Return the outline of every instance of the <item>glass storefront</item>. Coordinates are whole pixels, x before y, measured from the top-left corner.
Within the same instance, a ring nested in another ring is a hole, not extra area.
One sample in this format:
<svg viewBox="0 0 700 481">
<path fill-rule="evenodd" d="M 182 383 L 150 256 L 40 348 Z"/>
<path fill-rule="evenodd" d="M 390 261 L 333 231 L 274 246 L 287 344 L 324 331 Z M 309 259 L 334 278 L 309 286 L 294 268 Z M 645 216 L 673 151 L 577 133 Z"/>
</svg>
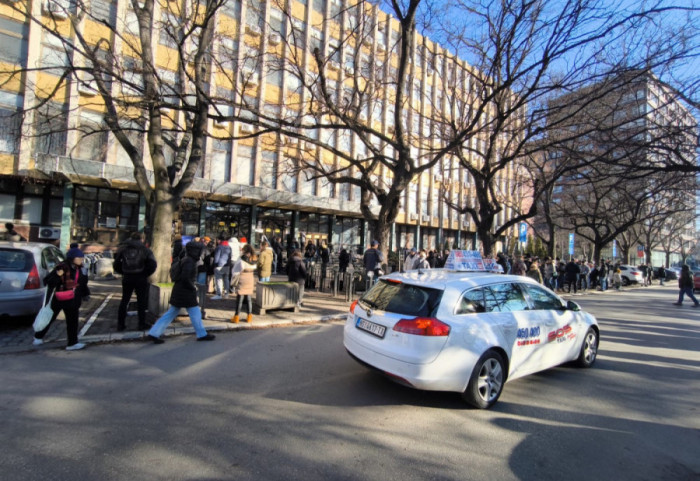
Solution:
<svg viewBox="0 0 700 481">
<path fill-rule="evenodd" d="M 249 237 L 251 230 L 250 220 L 251 218 L 251 207 L 246 205 L 230 204 L 215 202 L 206 202 L 205 209 L 205 231 L 200 233 L 200 235 L 206 235 L 213 239 L 223 237 L 227 239 L 231 237 Z"/>
<path fill-rule="evenodd" d="M 140 193 L 113 189 L 76 185 L 74 191 L 72 234 L 71 238 L 81 243 L 90 242 L 97 242 L 107 245 L 115 245 L 127 238 L 130 232 L 138 230 L 139 208 Z"/>
<path fill-rule="evenodd" d="M 334 252 L 337 253 L 344 248 L 351 248 L 356 252 L 361 253 L 362 251 L 361 235 L 362 227 L 362 219 L 350 218 L 336 217 L 333 227 L 332 247 Z"/>
<path fill-rule="evenodd" d="M 274 238 L 278 238 L 283 245 L 291 232 L 293 217 L 293 212 L 279 209 L 274 209 L 258 208 L 257 213 L 256 244 L 260 244 L 263 234 L 271 243 Z"/>
<path fill-rule="evenodd" d="M 330 216 L 322 214 L 303 212 L 299 212 L 299 223 L 297 226 L 297 231 L 299 234 L 304 233 L 306 238 L 306 242 L 312 241 L 319 246 L 322 242 L 329 243 L 330 223 Z"/>
</svg>

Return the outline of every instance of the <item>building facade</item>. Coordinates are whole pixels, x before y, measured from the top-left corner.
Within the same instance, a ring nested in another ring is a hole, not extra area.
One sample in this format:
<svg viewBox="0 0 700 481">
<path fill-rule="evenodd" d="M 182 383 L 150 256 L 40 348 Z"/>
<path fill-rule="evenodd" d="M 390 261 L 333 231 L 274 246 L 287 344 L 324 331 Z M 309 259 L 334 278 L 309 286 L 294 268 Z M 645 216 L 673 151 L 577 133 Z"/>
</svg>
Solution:
<svg viewBox="0 0 700 481">
<path fill-rule="evenodd" d="M 84 78 L 64 80 L 60 77 L 83 62 L 65 43 L 79 33 L 86 38 L 109 39 L 120 66 L 139 63 L 130 57 L 129 37 L 138 31 L 138 20 L 128 0 L 94 0 L 78 5 L 69 0 L 9 0 L 0 4 L 0 131 L 0 220 L 16 223 L 16 229 L 30 239 L 59 242 L 64 248 L 70 241 L 113 247 L 131 231 L 148 229 L 147 203 L 135 184 L 132 163 L 112 133 L 102 128 L 106 112 L 92 83 Z M 302 83 L 304 72 L 315 70 L 312 52 L 320 52 L 329 60 L 324 68 L 338 93 L 360 72 L 371 79 L 394 75 L 400 28 L 397 21 L 374 5 L 336 0 L 292 0 L 286 1 L 228 0 L 217 13 L 217 35 L 212 46 L 212 94 L 233 101 L 215 106 L 217 113 L 233 114 L 233 104 L 245 99 L 269 116 L 304 115 L 292 106 L 308 102 Z M 303 232 L 306 239 L 360 250 L 369 243 L 367 222 L 360 215 L 360 188 L 333 183 L 284 167 L 302 147 L 319 162 L 338 163 L 331 152 L 312 145 L 304 146 L 280 135 L 256 136 L 248 123 L 220 118 L 211 121 L 201 167 L 177 214 L 172 234 L 245 237 L 256 244 L 262 235 L 281 238 L 283 244 L 299 239 Z M 456 160 L 448 156 L 415 180 L 406 191 L 392 234 L 390 250 L 408 247 L 434 249 L 476 247 L 473 227 L 465 216 L 448 208 L 442 199 L 448 197 L 457 205 L 472 196 L 469 176 Z M 428 39 L 415 34 L 409 76 L 406 80 L 410 105 L 402 115 L 404 130 L 410 130 L 417 140 L 410 151 L 417 159 L 440 142 L 435 113 L 454 112 L 458 115 L 469 109 L 469 65 Z M 177 48 L 166 26 L 177 24 L 174 12 L 188 8 L 185 1 L 154 1 L 155 17 L 161 24 L 156 54 L 160 78 L 176 86 L 177 67 L 172 64 Z M 393 105 L 388 102 L 391 89 L 358 107 L 357 118 L 390 136 L 395 132 Z M 351 135 L 330 138 L 331 146 L 353 156 L 367 155 L 367 148 Z M 110 86 L 115 95 L 138 94 L 138 68 L 134 67 L 127 82 Z M 498 180 L 503 192 L 511 192 L 512 170 Z M 142 135 L 133 139 L 147 159 L 146 138 Z M 48 25 L 61 35 L 51 35 L 40 24 Z M 512 212 L 507 208 L 500 214 L 502 223 Z M 377 180 L 392 174 L 377 170 Z M 175 153 L 168 150 L 165 157 L 172 163 Z M 473 138 L 475 151 L 483 139 Z M 303 73 L 295 76 L 292 65 Z M 452 95 L 456 88 L 463 96 Z"/>
</svg>

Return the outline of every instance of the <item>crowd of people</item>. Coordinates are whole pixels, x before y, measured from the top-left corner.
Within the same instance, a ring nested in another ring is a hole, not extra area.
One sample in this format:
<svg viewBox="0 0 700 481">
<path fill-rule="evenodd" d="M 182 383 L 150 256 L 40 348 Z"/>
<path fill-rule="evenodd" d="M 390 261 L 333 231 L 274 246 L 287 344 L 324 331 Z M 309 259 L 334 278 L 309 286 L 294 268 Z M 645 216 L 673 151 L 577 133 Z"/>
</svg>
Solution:
<svg viewBox="0 0 700 481">
<path fill-rule="evenodd" d="M 278 238 L 270 242 L 264 238 L 257 253 L 245 237 L 213 240 L 208 237 L 196 237 L 184 245 L 180 237 L 176 237 L 173 247 L 170 275 L 174 284 L 170 300 L 170 307 L 152 326 L 146 322 L 147 297 L 150 286 L 149 278 L 158 268 L 153 252 L 144 244 L 141 233 L 135 233 L 120 245 L 114 257 L 114 271 L 122 276 L 122 297 L 118 311 L 117 330 L 126 330 L 127 308 L 132 296 L 136 293 L 138 314 L 138 330 L 149 329 L 147 337 L 156 344 L 163 343 L 162 334 L 182 308 L 187 311 L 198 341 L 210 341 L 216 337 L 207 332 L 202 323 L 207 294 L 214 300 L 226 299 L 236 294 L 235 316 L 230 321 L 238 323 L 244 306 L 247 323 L 252 322 L 252 297 L 257 272 L 259 282 L 269 282 L 273 273 L 286 273 L 288 281 L 297 283 L 299 287 L 298 305 L 301 306 L 310 265 L 319 262 L 325 272 L 331 261 L 331 247 L 322 242 L 315 244 L 310 240 L 302 251 L 296 242 L 287 250 L 287 264 L 283 267 L 283 248 Z M 597 264 L 581 259 L 540 258 L 527 255 L 508 256 L 500 252 L 495 259 L 506 274 L 527 276 L 557 292 L 597 289 L 604 291 L 611 287 L 620 289 L 622 282 L 620 263 L 603 260 Z M 78 350 L 86 346 L 78 341 L 78 313 L 82 300 L 89 297 L 88 276 L 82 262 L 85 256 L 75 242 L 66 253 L 66 261 L 59 264 L 43 279 L 50 293 L 47 297 L 55 315 L 49 325 L 35 334 L 34 344 L 39 345 L 61 310 L 66 318 L 68 338 L 66 350 Z M 406 249 L 402 267 L 404 271 L 443 268 L 450 251 Z M 370 280 L 383 276 L 386 263 L 378 241 L 373 240 L 362 256 L 362 262 Z M 679 300 L 674 304 L 681 305 L 684 297 L 688 296 L 697 308 L 700 304 L 694 295 L 693 274 L 685 264 L 679 277 Z M 337 255 L 339 272 L 345 272 L 353 262 L 354 255 L 343 247 Z M 655 270 L 649 265 L 635 266 L 642 273 L 644 286 L 651 285 Z M 660 284 L 664 285 L 666 269 L 662 265 L 655 273 Z M 13 233 L 13 226 L 6 226 L 8 232 Z"/>
</svg>

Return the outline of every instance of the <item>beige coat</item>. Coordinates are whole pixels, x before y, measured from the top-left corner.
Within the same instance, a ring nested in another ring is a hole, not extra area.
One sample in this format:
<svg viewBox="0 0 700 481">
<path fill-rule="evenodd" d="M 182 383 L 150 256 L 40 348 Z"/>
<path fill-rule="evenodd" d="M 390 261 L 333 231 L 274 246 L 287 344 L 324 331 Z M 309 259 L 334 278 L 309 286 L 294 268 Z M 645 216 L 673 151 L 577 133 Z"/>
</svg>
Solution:
<svg viewBox="0 0 700 481">
<path fill-rule="evenodd" d="M 257 266 L 259 273 L 259 277 L 264 278 L 270 277 L 272 273 L 273 253 L 270 248 L 267 248 L 260 253 Z"/>
<path fill-rule="evenodd" d="M 255 281 L 254 276 L 254 272 L 256 267 L 255 264 L 250 264 L 241 259 L 236 262 L 241 264 L 239 268 L 234 270 L 240 270 L 240 278 L 236 293 L 239 295 L 252 295 L 254 290 Z"/>
</svg>

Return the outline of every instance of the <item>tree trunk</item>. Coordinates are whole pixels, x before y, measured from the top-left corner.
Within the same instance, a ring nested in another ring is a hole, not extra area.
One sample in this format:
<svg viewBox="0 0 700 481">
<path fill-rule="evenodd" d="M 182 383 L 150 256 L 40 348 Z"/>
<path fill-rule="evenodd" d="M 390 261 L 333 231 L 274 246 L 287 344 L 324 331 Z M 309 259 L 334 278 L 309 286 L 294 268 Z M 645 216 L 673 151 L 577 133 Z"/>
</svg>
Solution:
<svg viewBox="0 0 700 481">
<path fill-rule="evenodd" d="M 155 202 L 152 207 L 153 211 L 152 242 L 151 248 L 155 257 L 158 261 L 158 267 L 151 280 L 157 283 L 164 283 L 171 282 L 169 276 L 171 257 L 171 248 L 172 226 L 175 210 L 176 212 L 175 198 L 168 192 L 155 190 Z"/>
</svg>

